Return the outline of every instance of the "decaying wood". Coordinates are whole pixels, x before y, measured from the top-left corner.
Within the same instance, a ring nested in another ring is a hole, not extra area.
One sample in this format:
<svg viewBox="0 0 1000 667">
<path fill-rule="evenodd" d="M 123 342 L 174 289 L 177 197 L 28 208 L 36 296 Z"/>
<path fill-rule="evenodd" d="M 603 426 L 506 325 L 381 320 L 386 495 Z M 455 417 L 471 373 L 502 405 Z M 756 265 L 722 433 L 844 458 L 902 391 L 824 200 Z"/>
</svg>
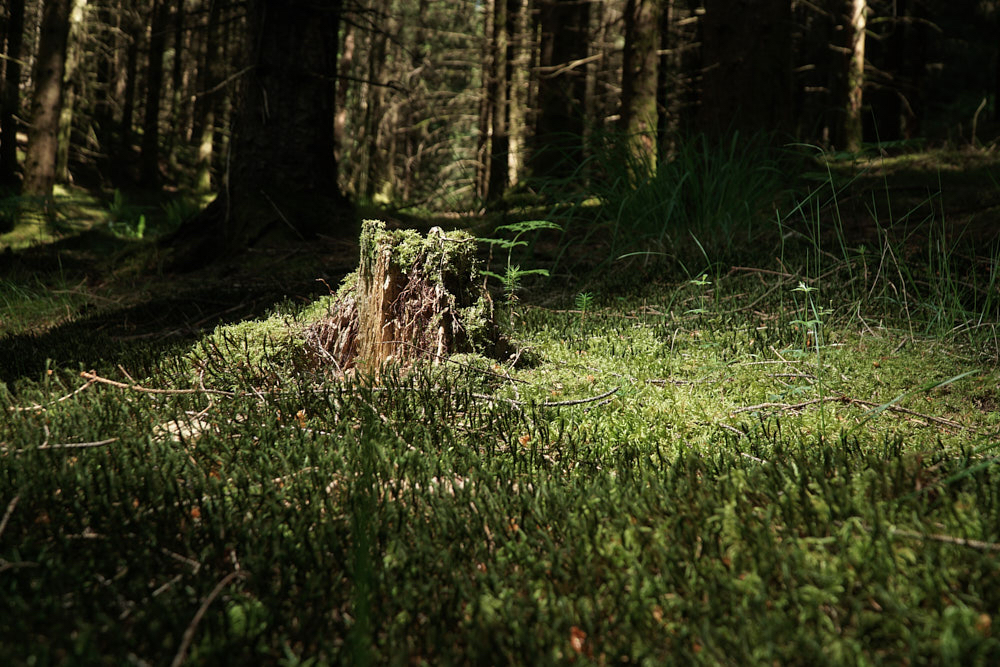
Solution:
<svg viewBox="0 0 1000 667">
<path fill-rule="evenodd" d="M 495 321 L 492 302 L 479 273 L 475 238 L 464 232 L 446 232 L 434 227 L 424 238 L 412 230 L 387 230 L 381 221 L 364 221 L 361 237 L 361 254 L 358 270 L 345 279 L 327 315 L 307 332 L 307 342 L 320 360 L 335 365 L 341 373 L 355 367 L 377 376 L 387 362 L 405 366 L 418 359 L 439 360 L 450 354 L 473 352 L 496 358 L 506 350 Z"/>
</svg>

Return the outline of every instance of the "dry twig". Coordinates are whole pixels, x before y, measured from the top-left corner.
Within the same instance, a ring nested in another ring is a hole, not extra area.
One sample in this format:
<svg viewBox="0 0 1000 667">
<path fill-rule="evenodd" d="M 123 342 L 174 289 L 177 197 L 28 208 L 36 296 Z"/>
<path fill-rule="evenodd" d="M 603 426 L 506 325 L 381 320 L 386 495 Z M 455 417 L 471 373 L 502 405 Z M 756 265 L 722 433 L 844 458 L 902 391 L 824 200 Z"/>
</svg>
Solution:
<svg viewBox="0 0 1000 667">
<path fill-rule="evenodd" d="M 144 393 L 168 395 L 193 394 L 212 394 L 233 397 L 237 395 L 233 392 L 205 388 L 193 389 L 165 389 L 147 388 L 135 383 L 131 384 L 116 381 L 98 376 L 95 371 L 84 371 L 79 374 L 87 380 Z"/>
<path fill-rule="evenodd" d="M 837 396 L 829 396 L 822 398 L 814 399 L 795 404 L 781 403 L 763 403 L 734 409 L 730 414 L 735 414 L 745 412 L 770 408 L 793 411 L 815 404 L 829 402 L 839 402 L 849 404 L 855 404 L 874 409 L 883 409 L 898 413 L 912 416 L 948 427 L 975 432 L 974 428 L 949 419 L 929 415 L 896 405 L 887 405 L 850 397 L 842 394 Z"/>
<path fill-rule="evenodd" d="M 210 605 L 221 593 L 224 588 L 237 578 L 241 578 L 246 576 L 245 572 L 241 571 L 235 571 L 230 573 L 220 581 L 203 601 L 183 635 L 181 643 L 170 667 L 180 667 L 183 663 L 186 657 L 187 652 L 193 640 L 196 629 Z"/>
</svg>

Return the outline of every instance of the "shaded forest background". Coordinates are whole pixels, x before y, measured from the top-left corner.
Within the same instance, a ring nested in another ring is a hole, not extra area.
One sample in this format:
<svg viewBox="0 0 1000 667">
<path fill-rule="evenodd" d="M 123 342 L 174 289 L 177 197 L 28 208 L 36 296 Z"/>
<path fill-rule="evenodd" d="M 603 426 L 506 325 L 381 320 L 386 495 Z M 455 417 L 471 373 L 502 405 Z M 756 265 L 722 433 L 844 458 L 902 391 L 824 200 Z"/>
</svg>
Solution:
<svg viewBox="0 0 1000 667">
<path fill-rule="evenodd" d="M 7 197 L 1 225 L 51 225 L 47 204 L 57 183 L 100 191 L 108 200 L 117 188 L 220 195 L 213 214 L 203 215 L 194 231 L 219 228 L 228 247 L 249 245 L 276 236 L 306 237 L 351 231 L 348 201 L 414 213 L 469 212 L 506 207 L 519 196 L 586 188 L 603 174 L 592 158 L 611 140 L 651 167 L 669 161 L 679 136 L 766 132 L 775 144 L 802 142 L 837 151 L 859 151 L 865 143 L 879 143 L 883 151 L 923 140 L 955 146 L 995 146 L 1000 82 L 1000 7 L 996 1 L 775 1 L 750 5 L 726 0 L 554 0 L 277 2 L 270 0 L 9 0 L 1 11 L 0 182 Z"/>
</svg>

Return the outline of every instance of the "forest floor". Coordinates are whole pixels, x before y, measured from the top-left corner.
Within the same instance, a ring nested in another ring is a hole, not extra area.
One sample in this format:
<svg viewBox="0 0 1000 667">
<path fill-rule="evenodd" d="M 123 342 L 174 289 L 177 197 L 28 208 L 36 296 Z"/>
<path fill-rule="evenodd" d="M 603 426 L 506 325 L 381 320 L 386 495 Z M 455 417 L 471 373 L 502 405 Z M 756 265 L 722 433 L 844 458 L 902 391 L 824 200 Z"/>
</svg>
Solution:
<svg viewBox="0 0 1000 667">
<path fill-rule="evenodd" d="M 122 215 L 122 196 L 65 208 L 62 235 L 0 254 L 0 512 L 0 599 L 11 612 L 0 626 L 0 658 L 4 663 L 181 661 L 298 664 L 419 662 L 781 664 L 933 663 L 994 665 L 1000 656 L 1000 466 L 1000 156 L 989 152 L 937 152 L 815 164 L 779 197 L 777 220 L 744 242 L 683 241 L 619 247 L 590 208 L 571 209 L 564 236 L 548 232 L 532 239 L 524 267 L 552 267 L 552 277 L 496 299 L 520 351 L 516 361 L 467 355 L 367 382 L 345 379 L 307 352 L 305 331 L 325 314 L 331 293 L 356 263 L 356 246 L 336 240 L 264 251 L 183 273 L 168 271 L 149 242 L 170 215 L 155 202 Z M 488 229 L 511 219 L 476 222 Z"/>
</svg>

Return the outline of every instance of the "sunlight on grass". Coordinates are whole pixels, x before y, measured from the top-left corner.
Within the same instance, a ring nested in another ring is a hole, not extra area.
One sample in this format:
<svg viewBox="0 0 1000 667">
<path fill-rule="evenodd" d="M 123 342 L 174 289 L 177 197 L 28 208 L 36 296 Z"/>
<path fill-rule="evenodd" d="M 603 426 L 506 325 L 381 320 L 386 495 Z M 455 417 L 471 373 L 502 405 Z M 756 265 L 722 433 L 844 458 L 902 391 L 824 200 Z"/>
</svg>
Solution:
<svg viewBox="0 0 1000 667">
<path fill-rule="evenodd" d="M 902 209 L 871 196 L 859 205 L 846 197 L 841 176 L 828 172 L 794 203 L 781 206 L 735 265 L 729 235 L 674 247 L 660 264 L 610 256 L 601 280 L 569 284 L 562 295 L 528 290 L 507 306 L 514 354 L 503 363 L 470 354 L 368 377 L 345 377 L 306 345 L 306 327 L 325 316 L 331 299 L 281 305 L 270 317 L 223 326 L 180 350 L 137 339 L 93 369 L 49 363 L 41 373 L 0 385 L 0 561 L 10 613 L 0 635 L 0 657 L 19 662 L 12 646 L 30 644 L 36 660 L 93 662 L 123 646 L 138 660 L 155 662 L 180 645 L 201 612 L 188 657 L 198 663 L 352 662 L 509 663 L 786 664 L 868 664 L 888 659 L 946 664 L 992 664 L 1000 655 L 994 623 L 1000 603 L 1000 445 L 1000 357 L 996 246 L 971 247 L 952 229 L 933 192 Z M 82 318 L 81 285 L 0 284 L 0 312 L 24 335 Z M 51 332 L 85 346 L 102 332 L 54 327 Z M 861 240 L 848 227 L 868 215 L 874 236 Z"/>
</svg>

